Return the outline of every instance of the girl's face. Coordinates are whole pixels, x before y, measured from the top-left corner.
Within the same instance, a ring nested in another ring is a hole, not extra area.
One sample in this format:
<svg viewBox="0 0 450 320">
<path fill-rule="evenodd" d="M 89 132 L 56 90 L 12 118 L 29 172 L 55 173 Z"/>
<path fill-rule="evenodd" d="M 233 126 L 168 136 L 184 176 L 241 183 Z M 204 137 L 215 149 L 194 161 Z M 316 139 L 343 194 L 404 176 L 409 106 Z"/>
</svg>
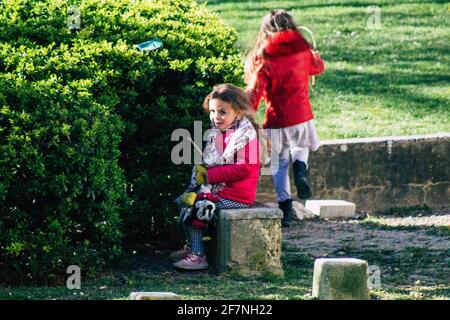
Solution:
<svg viewBox="0 0 450 320">
<path fill-rule="evenodd" d="M 237 117 L 240 116 L 233 108 L 231 104 L 223 101 L 219 99 L 210 99 L 209 102 L 210 120 L 214 122 L 215 126 L 219 128 L 222 132 L 231 126 Z"/>
</svg>

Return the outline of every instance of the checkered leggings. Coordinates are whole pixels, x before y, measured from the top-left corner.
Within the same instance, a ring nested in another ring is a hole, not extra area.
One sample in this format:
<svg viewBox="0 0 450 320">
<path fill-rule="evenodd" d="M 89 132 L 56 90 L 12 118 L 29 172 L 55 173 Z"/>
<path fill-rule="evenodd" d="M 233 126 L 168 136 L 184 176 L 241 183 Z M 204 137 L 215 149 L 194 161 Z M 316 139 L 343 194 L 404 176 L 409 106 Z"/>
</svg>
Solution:
<svg viewBox="0 0 450 320">
<path fill-rule="evenodd" d="M 198 229 L 190 225 L 189 226 L 183 225 L 185 237 L 186 241 L 191 245 L 192 252 L 198 255 L 204 255 L 204 247 L 203 243 L 204 229 Z M 219 202 L 216 203 L 216 209 L 231 209 L 246 208 L 250 207 L 249 205 L 227 199 L 221 198 Z"/>
</svg>

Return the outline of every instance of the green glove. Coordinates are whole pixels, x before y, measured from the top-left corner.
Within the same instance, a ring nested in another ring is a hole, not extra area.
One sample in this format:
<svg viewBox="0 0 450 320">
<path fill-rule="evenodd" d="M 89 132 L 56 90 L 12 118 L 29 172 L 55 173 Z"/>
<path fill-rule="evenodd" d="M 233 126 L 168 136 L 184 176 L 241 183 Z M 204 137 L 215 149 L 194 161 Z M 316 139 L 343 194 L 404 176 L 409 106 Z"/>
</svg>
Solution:
<svg viewBox="0 0 450 320">
<path fill-rule="evenodd" d="M 189 207 L 191 207 L 193 206 L 197 196 L 198 195 L 194 192 L 187 192 L 189 193 L 184 193 L 182 197 L 182 203 Z"/>
<path fill-rule="evenodd" d="M 207 183 L 207 168 L 201 165 L 196 165 L 196 181 L 197 185 L 202 185 Z"/>
</svg>

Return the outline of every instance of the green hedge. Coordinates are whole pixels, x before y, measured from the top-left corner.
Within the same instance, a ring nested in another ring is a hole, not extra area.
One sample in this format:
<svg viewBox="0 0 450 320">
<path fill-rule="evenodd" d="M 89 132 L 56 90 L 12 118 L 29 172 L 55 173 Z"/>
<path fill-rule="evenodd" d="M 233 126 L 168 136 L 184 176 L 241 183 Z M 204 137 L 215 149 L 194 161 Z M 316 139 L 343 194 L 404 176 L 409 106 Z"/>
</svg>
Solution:
<svg viewBox="0 0 450 320">
<path fill-rule="evenodd" d="M 8 281 L 29 280 L 57 280 L 57 274 L 63 275 L 68 265 L 74 264 L 83 267 L 89 266 L 88 274 L 95 274 L 105 263 L 121 253 L 121 238 L 119 209 L 125 198 L 123 188 L 125 181 L 122 171 L 118 165 L 119 152 L 118 147 L 123 127 L 120 117 L 111 113 L 105 106 L 95 102 L 87 92 L 88 87 L 82 80 L 63 85 L 61 79 L 56 76 L 47 80 L 27 81 L 14 74 L 7 74 L 0 78 L 0 196 L 1 217 L 0 222 L 0 276 Z"/>
<path fill-rule="evenodd" d="M 174 197 L 184 189 L 191 166 L 175 166 L 170 159 L 171 150 L 175 143 L 170 141 L 172 131 L 178 128 L 193 129 L 193 120 L 207 120 L 201 109 L 201 102 L 214 84 L 224 82 L 240 83 L 242 74 L 241 60 L 236 46 L 237 34 L 203 6 L 189 0 L 153 0 L 115 1 L 111 0 L 55 1 L 8 0 L 0 3 L 0 274 L 2 280 L 55 280 L 65 277 L 66 266 L 78 264 L 84 274 L 93 274 L 121 254 L 123 235 L 127 245 L 174 238 L 176 210 L 173 204 Z M 156 37 L 163 41 L 163 48 L 144 53 L 136 49 L 133 45 Z M 68 9 L 70 5 L 78 5 L 81 13 L 81 29 L 69 29 L 67 23 L 69 18 Z"/>
</svg>

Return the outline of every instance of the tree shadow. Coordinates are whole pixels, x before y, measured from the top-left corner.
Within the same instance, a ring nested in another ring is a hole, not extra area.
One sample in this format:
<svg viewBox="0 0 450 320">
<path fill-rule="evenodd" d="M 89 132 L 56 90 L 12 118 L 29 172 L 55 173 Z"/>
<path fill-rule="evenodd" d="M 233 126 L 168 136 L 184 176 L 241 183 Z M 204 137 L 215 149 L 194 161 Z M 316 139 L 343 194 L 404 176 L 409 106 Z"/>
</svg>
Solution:
<svg viewBox="0 0 450 320">
<path fill-rule="evenodd" d="M 427 110 L 440 111 L 450 115 L 449 99 L 422 95 L 413 89 L 405 88 L 405 86 L 420 86 L 424 87 L 440 85 L 448 85 L 450 79 L 449 75 L 441 74 L 432 75 L 428 74 L 416 74 L 412 72 L 400 72 L 392 74 L 374 73 L 367 73 L 344 70 L 328 69 L 324 75 L 320 77 L 320 84 L 324 90 L 330 90 L 336 92 L 350 93 L 360 95 L 385 97 L 389 95 L 390 103 L 400 102 L 392 108 L 401 109 L 406 112 L 411 112 L 411 107 L 405 107 L 405 103 L 414 105 L 414 110 Z"/>
</svg>

